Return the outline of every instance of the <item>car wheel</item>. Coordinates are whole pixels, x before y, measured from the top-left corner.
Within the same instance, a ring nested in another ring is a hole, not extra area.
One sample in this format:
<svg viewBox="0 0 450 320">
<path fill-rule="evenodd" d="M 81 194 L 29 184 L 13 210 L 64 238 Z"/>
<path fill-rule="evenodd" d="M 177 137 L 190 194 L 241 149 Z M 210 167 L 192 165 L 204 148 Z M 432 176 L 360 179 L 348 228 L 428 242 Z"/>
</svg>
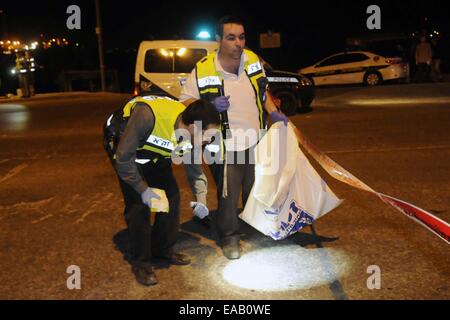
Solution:
<svg viewBox="0 0 450 320">
<path fill-rule="evenodd" d="M 303 114 L 308 113 L 313 111 L 310 101 L 303 101 L 303 99 L 299 99 L 298 107 L 297 112 L 301 114 Z"/>
<path fill-rule="evenodd" d="M 370 71 L 368 72 L 367 72 L 364 78 L 364 83 L 369 86 L 375 86 L 381 84 L 382 80 L 382 77 L 380 73 L 375 71 Z"/>
<path fill-rule="evenodd" d="M 283 113 L 288 116 L 295 115 L 299 104 L 296 96 L 292 92 L 286 91 L 281 91 L 274 94 L 276 98 L 280 100 L 281 104 L 280 108 Z"/>
</svg>

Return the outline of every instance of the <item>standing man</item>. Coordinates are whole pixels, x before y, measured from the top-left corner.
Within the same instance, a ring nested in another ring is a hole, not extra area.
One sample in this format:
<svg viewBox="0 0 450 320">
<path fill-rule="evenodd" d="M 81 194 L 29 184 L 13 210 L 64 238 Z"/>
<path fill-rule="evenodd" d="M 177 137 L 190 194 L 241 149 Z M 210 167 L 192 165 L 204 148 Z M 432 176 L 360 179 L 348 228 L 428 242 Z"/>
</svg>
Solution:
<svg viewBox="0 0 450 320">
<path fill-rule="evenodd" d="M 17 75 L 18 73 L 19 85 L 22 92 L 22 97 L 26 97 L 27 98 L 31 96 L 30 87 L 30 71 L 28 67 L 27 58 L 24 52 L 19 51 L 16 55 L 16 64 L 15 68 Z"/>
<path fill-rule="evenodd" d="M 436 82 L 442 81 L 441 64 L 441 60 L 443 56 L 443 52 L 441 42 L 439 38 L 435 36 L 436 37 L 433 37 L 431 41 L 433 54 L 432 65 L 432 80 Z"/>
<path fill-rule="evenodd" d="M 245 49 L 245 31 L 242 21 L 234 17 L 226 16 L 219 20 L 216 29 L 216 40 L 219 44 L 219 50 L 207 56 L 197 63 L 195 68 L 187 79 L 180 97 L 180 101 L 187 105 L 200 98 L 211 101 L 221 115 L 222 123 L 222 130 L 226 129 L 224 123 L 229 122 L 229 130 L 225 140 L 225 162 L 210 166 L 217 187 L 218 197 L 218 206 L 217 225 L 223 254 L 229 259 L 240 259 L 240 242 L 238 212 L 239 195 L 242 189 L 242 199 L 244 206 L 254 182 L 254 170 L 253 151 L 260 138 L 261 130 L 266 128 L 267 117 L 269 113 L 273 122 L 282 121 L 287 124 L 288 120 L 286 116 L 279 112 L 267 92 L 267 80 L 261 63 L 258 56 L 250 50 Z M 187 170 L 188 175 L 200 171 L 198 170 Z"/>
<path fill-rule="evenodd" d="M 425 35 L 420 36 L 420 42 L 417 46 L 415 52 L 415 57 L 417 68 L 415 79 L 417 82 L 431 81 L 431 66 L 433 55 L 432 48 Z"/>
<path fill-rule="evenodd" d="M 177 184 L 172 172 L 171 161 L 172 152 L 176 152 L 180 139 L 176 135 L 176 129 L 186 129 L 192 138 L 197 128 L 193 123 L 201 120 L 203 130 L 218 128 L 220 122 L 218 114 L 214 106 L 210 102 L 203 100 L 198 100 L 186 107 L 181 103 L 172 99 L 152 96 L 134 98 L 122 110 L 115 113 L 108 119 L 104 129 L 104 146 L 116 170 L 123 195 L 125 204 L 125 216 L 130 236 L 130 242 L 132 270 L 138 282 L 146 286 L 158 284 L 152 266 L 152 259 L 160 259 L 174 265 L 186 265 L 191 262 L 187 256 L 173 251 L 173 247 L 176 241 L 179 225 L 180 194 Z M 152 202 L 161 198 L 153 188 L 162 189 L 166 194 L 169 205 L 169 212 L 156 212 L 153 227 L 150 223 L 150 208 L 155 207 Z"/>
</svg>

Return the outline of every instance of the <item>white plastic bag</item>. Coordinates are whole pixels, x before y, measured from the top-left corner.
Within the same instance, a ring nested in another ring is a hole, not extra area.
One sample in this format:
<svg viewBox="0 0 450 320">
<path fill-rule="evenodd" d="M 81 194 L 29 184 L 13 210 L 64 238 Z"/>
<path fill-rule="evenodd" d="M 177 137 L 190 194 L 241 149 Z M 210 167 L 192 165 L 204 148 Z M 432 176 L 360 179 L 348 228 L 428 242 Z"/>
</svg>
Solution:
<svg viewBox="0 0 450 320">
<path fill-rule="evenodd" d="M 255 182 L 243 212 L 241 213 L 240 218 L 264 234 L 276 240 L 281 240 L 298 231 L 305 226 L 311 224 L 320 217 L 339 206 L 342 200 L 338 199 L 314 169 L 298 146 L 294 131 L 290 125 L 286 127 L 281 122 L 273 125 L 255 149 L 256 160 L 255 171 Z M 267 155 L 267 158 L 262 157 L 263 153 Z M 273 148 L 270 152 L 267 148 Z"/>
<path fill-rule="evenodd" d="M 253 190 L 253 194 L 255 198 L 266 206 L 275 208 L 281 206 L 289 189 L 290 184 L 295 174 L 297 167 L 296 160 L 300 152 L 294 131 L 292 130 L 287 130 L 286 126 L 281 122 L 276 122 L 270 129 L 264 137 L 260 141 L 255 149 L 255 180 Z"/>
</svg>

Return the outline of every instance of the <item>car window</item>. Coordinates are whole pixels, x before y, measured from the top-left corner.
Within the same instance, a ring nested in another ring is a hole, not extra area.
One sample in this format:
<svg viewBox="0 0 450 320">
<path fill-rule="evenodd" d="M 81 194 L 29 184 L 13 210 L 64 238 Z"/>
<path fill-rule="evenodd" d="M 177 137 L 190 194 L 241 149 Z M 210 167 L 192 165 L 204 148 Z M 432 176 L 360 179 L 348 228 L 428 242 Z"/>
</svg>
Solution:
<svg viewBox="0 0 450 320">
<path fill-rule="evenodd" d="M 144 64 L 144 68 L 145 72 L 150 73 L 173 73 L 173 62 L 174 51 L 171 49 L 161 48 L 159 49 L 151 49 L 146 52 Z"/>
<path fill-rule="evenodd" d="M 362 53 L 353 53 L 351 54 L 347 54 L 347 60 L 349 60 L 345 63 L 350 63 L 361 62 L 369 59 L 370 58 L 366 55 Z"/>
<path fill-rule="evenodd" d="M 158 49 L 151 49 L 146 52 L 144 64 L 144 70 L 148 73 L 190 73 L 197 62 L 207 55 L 207 50 L 205 49 L 172 48 L 162 48 Z"/>
<path fill-rule="evenodd" d="M 175 53 L 174 57 L 175 61 L 175 65 L 174 72 L 177 73 L 190 73 L 194 68 L 196 63 L 200 60 L 207 55 L 206 49 L 196 49 L 178 48 L 180 49 L 175 49 Z"/>
<path fill-rule="evenodd" d="M 319 66 L 323 67 L 324 66 L 328 66 L 333 65 L 350 63 L 361 62 L 366 60 L 370 58 L 364 54 L 360 53 L 350 53 L 346 54 L 343 54 L 335 56 L 332 57 L 323 61 Z"/>
<path fill-rule="evenodd" d="M 346 63 L 345 54 L 340 54 L 342 55 L 337 55 L 329 58 L 321 62 L 319 65 L 321 67 L 335 65 L 339 64 Z"/>
</svg>

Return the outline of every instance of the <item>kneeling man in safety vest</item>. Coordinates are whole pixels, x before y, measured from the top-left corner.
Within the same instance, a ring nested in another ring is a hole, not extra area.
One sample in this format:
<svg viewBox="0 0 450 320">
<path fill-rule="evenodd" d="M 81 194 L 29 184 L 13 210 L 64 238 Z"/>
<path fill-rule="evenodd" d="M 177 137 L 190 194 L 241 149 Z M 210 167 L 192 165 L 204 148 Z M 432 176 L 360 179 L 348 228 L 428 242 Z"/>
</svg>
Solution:
<svg viewBox="0 0 450 320">
<path fill-rule="evenodd" d="M 104 136 L 105 148 L 116 170 L 123 195 L 125 204 L 125 216 L 130 236 L 131 261 L 132 269 L 137 281 L 144 285 L 153 285 L 158 283 L 151 263 L 156 259 L 174 265 L 186 265 L 190 263 L 190 259 L 186 255 L 174 252 L 173 247 L 176 241 L 179 225 L 180 194 L 177 184 L 172 172 L 172 163 L 171 156 L 179 144 L 176 135 L 176 129 L 186 129 L 193 138 L 197 122 L 201 120 L 202 130 L 215 129 L 219 127 L 220 118 L 213 104 L 204 100 L 198 100 L 186 107 L 181 103 L 171 99 L 163 97 L 148 96 L 134 98 L 109 118 L 104 128 Z M 164 197 L 158 189 L 163 190 L 168 201 L 168 212 L 162 212 L 156 203 L 161 203 Z M 153 227 L 150 222 L 150 211 L 156 212 Z"/>
</svg>

